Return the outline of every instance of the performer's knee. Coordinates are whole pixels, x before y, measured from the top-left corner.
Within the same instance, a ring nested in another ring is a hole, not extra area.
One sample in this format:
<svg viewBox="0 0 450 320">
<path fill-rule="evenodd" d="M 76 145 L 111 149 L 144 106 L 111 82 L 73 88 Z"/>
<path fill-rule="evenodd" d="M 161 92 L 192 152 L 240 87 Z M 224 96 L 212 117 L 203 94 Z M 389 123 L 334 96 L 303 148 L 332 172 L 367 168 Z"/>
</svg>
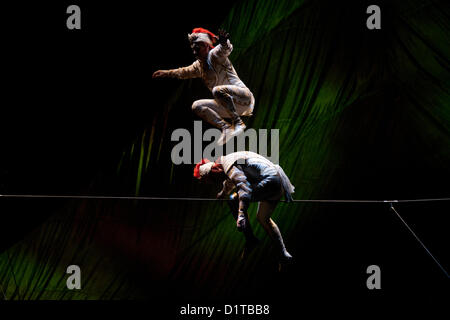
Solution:
<svg viewBox="0 0 450 320">
<path fill-rule="evenodd" d="M 199 114 L 201 112 L 202 106 L 201 102 L 199 101 L 195 101 L 192 105 L 192 110 L 195 114 Z"/>
<path fill-rule="evenodd" d="M 226 86 L 217 86 L 213 88 L 212 93 L 214 98 L 219 100 L 224 98 L 228 96 L 227 90 Z"/>
</svg>

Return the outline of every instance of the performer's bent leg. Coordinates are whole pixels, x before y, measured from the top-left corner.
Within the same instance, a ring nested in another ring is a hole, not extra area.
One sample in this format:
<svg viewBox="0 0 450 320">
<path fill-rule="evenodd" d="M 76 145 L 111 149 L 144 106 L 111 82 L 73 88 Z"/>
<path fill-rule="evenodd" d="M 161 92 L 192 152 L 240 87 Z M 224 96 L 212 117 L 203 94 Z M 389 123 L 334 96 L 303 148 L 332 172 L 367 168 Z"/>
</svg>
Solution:
<svg viewBox="0 0 450 320">
<path fill-rule="evenodd" d="M 224 112 L 218 113 L 220 109 L 216 101 L 212 99 L 204 99 L 202 100 L 198 100 L 193 103 L 192 108 L 194 113 L 205 121 L 209 123 L 222 131 L 222 136 L 218 140 L 218 144 L 220 145 L 224 144 L 223 137 L 232 136 L 234 131 L 229 123 L 223 119 L 223 116 L 226 116 L 226 112 L 224 115 Z"/>
<path fill-rule="evenodd" d="M 279 201 L 260 201 L 257 214 L 257 219 L 271 238 L 274 241 L 278 248 L 282 258 L 288 260 L 292 258 L 286 249 L 281 233 L 278 227 L 275 223 L 270 217 L 277 205 Z"/>
<path fill-rule="evenodd" d="M 224 114 L 220 115 L 217 111 L 218 107 L 216 101 L 212 99 L 201 99 L 203 100 L 198 100 L 193 103 L 192 107 L 192 111 L 198 116 L 204 120 L 217 128 L 222 129 L 225 127 L 230 127 L 230 124 L 226 122 L 223 118 Z"/>
<path fill-rule="evenodd" d="M 224 139 L 222 142 L 224 143 L 234 136 L 238 135 L 245 130 L 245 125 L 241 118 L 236 109 L 235 100 L 239 100 L 240 104 L 246 104 L 250 105 L 253 101 L 251 92 L 246 88 L 241 88 L 236 86 L 230 85 L 224 85 L 220 86 L 216 86 L 212 91 L 213 95 L 215 99 L 219 104 L 225 108 L 232 120 L 234 128 L 232 135 L 228 137 L 223 137 Z"/>
</svg>

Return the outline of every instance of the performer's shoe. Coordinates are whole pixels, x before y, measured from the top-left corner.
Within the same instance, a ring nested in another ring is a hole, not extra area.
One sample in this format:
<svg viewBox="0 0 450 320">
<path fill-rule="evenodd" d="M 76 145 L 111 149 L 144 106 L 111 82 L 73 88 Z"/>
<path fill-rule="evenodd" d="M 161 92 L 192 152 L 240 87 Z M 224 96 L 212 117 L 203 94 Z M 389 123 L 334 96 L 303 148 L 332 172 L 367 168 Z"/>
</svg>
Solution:
<svg viewBox="0 0 450 320">
<path fill-rule="evenodd" d="M 283 254 L 282 252 L 280 259 L 282 261 L 289 262 L 293 259 L 292 255 L 291 255 L 286 251 L 288 250 L 283 250 Z"/>
<path fill-rule="evenodd" d="M 227 126 L 223 128 L 222 129 L 222 133 L 218 140 L 218 145 L 225 145 L 228 141 L 234 137 L 239 135 L 239 134 L 243 133 L 246 127 L 242 120 L 239 118 L 234 124 L 233 128 L 231 128 Z"/>
<path fill-rule="evenodd" d="M 280 255 L 279 262 L 279 266 L 278 271 L 281 272 L 285 267 L 293 262 L 293 257 L 286 251 L 288 250 L 283 250 L 282 254 Z"/>
<path fill-rule="evenodd" d="M 246 215 L 240 214 L 237 219 L 237 227 L 238 231 L 243 231 L 245 228 L 247 224 L 247 220 L 245 216 Z"/>
<path fill-rule="evenodd" d="M 226 144 L 231 138 L 235 136 L 234 133 L 235 130 L 230 126 L 228 125 L 222 128 L 222 132 L 221 135 L 218 140 L 217 143 L 219 146 L 222 145 Z"/>
<path fill-rule="evenodd" d="M 255 237 L 250 240 L 247 240 L 245 244 L 242 252 L 240 258 L 242 259 L 240 260 L 245 260 L 255 248 L 259 245 L 260 241 L 258 238 Z"/>
<path fill-rule="evenodd" d="M 243 121 L 239 118 L 234 124 L 234 129 L 233 136 L 236 136 L 242 133 L 243 133 L 246 128 L 246 126 Z"/>
</svg>

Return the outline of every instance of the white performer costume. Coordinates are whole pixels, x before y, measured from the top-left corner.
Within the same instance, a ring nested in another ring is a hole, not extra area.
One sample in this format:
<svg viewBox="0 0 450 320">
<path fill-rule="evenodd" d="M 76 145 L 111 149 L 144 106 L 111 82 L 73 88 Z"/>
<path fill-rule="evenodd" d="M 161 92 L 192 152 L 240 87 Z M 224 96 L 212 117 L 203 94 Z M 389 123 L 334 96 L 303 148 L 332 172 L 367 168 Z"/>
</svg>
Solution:
<svg viewBox="0 0 450 320">
<path fill-rule="evenodd" d="M 231 198 L 239 202 L 237 225 L 241 230 L 247 227 L 248 222 L 247 211 L 250 201 L 259 202 L 257 214 L 257 220 L 262 226 L 275 243 L 280 251 L 281 257 L 288 260 L 293 257 L 287 251 L 280 231 L 278 227 L 270 217 L 277 205 L 279 200 L 284 194 L 287 201 L 292 201 L 291 195 L 294 191 L 294 187 L 280 166 L 273 163 L 259 154 L 245 151 L 233 153 L 225 156 L 219 157 L 215 163 L 222 165 L 226 178 L 223 184 L 223 188 L 219 195 L 229 195 L 233 189 L 237 189 L 237 194 L 232 195 Z M 210 162 L 199 166 L 199 174 L 201 177 L 208 174 L 213 166 Z"/>
<path fill-rule="evenodd" d="M 219 139 L 218 144 L 224 144 L 232 137 L 240 133 L 245 129 L 245 125 L 239 116 L 251 116 L 254 108 L 255 100 L 252 93 L 239 78 L 232 64 L 228 57 L 234 48 L 228 39 L 223 43 L 218 45 L 209 51 L 206 61 L 199 59 L 189 66 L 176 69 L 168 70 L 167 76 L 180 79 L 201 78 L 205 84 L 212 93 L 214 99 L 204 99 L 195 101 L 192 106 L 193 112 L 212 125 L 222 130 L 223 136 Z M 188 35 L 191 45 L 200 42 L 206 43 L 212 47 L 211 37 L 206 33 L 195 33 L 195 28 L 193 33 Z M 229 117 L 232 121 L 232 127 L 228 122 L 223 119 Z"/>
</svg>

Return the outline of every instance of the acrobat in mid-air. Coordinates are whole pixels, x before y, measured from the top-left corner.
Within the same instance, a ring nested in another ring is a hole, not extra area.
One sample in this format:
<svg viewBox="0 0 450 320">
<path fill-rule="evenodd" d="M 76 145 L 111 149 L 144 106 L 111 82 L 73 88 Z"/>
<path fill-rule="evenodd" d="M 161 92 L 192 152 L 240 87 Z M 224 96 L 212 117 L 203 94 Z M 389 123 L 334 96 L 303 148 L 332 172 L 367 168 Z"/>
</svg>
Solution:
<svg viewBox="0 0 450 320">
<path fill-rule="evenodd" d="M 280 166 L 274 164 L 264 157 L 256 153 L 245 151 L 233 153 L 220 157 L 214 162 L 204 159 L 194 167 L 194 177 L 203 182 L 216 183 L 223 183 L 223 189 L 218 193 L 217 198 L 225 198 L 229 197 L 233 214 L 238 230 L 243 232 L 246 239 L 246 244 L 244 251 L 252 249 L 258 241 L 251 230 L 247 212 L 250 202 L 259 202 L 257 214 L 257 219 L 276 245 L 280 254 L 281 262 L 288 262 L 293 258 L 287 251 L 279 228 L 270 217 L 283 195 L 288 202 L 292 201 L 291 195 L 294 191 L 294 187 Z"/>
<path fill-rule="evenodd" d="M 223 30 L 219 30 L 218 36 L 203 28 L 195 28 L 188 36 L 193 53 L 197 59 L 192 65 L 176 69 L 166 70 L 159 70 L 153 73 L 153 78 L 171 77 L 180 79 L 201 78 L 212 93 L 214 99 L 204 99 L 195 101 L 192 106 L 192 111 L 201 118 L 222 131 L 221 135 L 217 141 L 218 145 L 223 145 L 231 138 L 238 135 L 244 131 L 246 127 L 240 116 L 251 116 L 254 106 L 255 100 L 252 93 L 240 79 L 228 57 L 232 51 L 233 47 L 229 39 L 229 34 Z M 214 46 L 217 41 L 219 44 Z"/>
</svg>

